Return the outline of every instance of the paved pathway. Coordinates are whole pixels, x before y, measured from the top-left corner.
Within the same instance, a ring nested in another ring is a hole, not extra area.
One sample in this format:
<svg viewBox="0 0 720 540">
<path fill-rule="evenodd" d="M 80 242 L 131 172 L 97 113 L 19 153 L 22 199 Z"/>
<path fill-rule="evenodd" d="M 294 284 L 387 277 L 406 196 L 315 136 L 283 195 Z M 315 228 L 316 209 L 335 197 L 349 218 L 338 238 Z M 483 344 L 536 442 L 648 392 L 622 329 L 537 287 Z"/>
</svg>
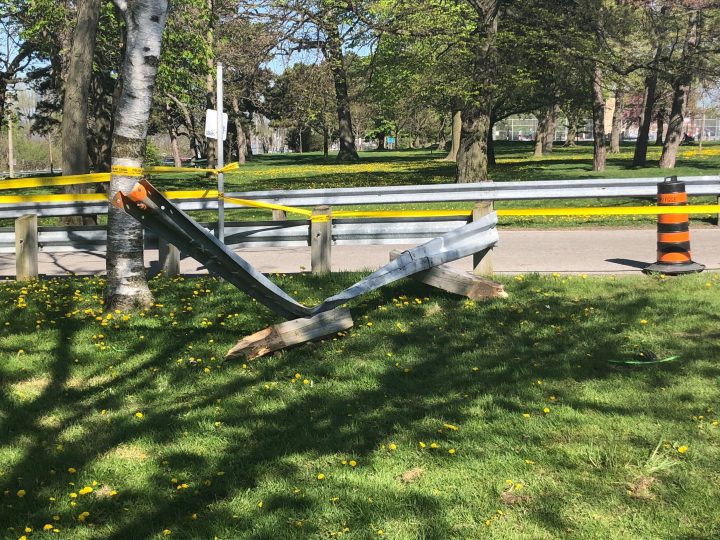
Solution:
<svg viewBox="0 0 720 540">
<path fill-rule="evenodd" d="M 494 266 L 497 273 L 508 274 L 532 272 L 548 273 L 552 272 L 598 274 L 638 274 L 642 267 L 655 261 L 656 235 L 655 229 L 527 230 L 500 230 L 500 243 L 493 253 Z M 310 270 L 310 254 L 308 246 L 291 248 L 262 248 L 240 249 L 238 253 L 261 271 L 267 273 L 277 272 L 290 273 Z M 40 273 L 45 275 L 84 274 L 104 273 L 105 266 L 104 254 L 95 252 L 40 253 Z M 406 245 L 376 245 L 372 246 L 333 246 L 333 270 L 361 270 L 377 268 L 387 262 L 390 249 L 410 247 Z M 693 229 L 691 240 L 694 260 L 706 265 L 708 270 L 720 270 L 720 228 Z M 15 276 L 15 254 L 0 254 L 0 276 Z M 185 258 L 181 264 L 181 271 L 186 274 L 203 273 L 205 269 L 193 259 Z M 148 266 L 156 266 L 157 250 L 150 250 L 145 254 Z M 471 270 L 471 259 L 467 258 L 451 263 L 456 267 Z"/>
<path fill-rule="evenodd" d="M 508 274 L 527 272 L 552 272 L 598 274 L 637 274 L 643 266 L 655 261 L 655 229 L 531 230 L 500 230 L 500 243 L 493 253 L 493 262 L 497 273 Z M 263 272 L 301 272 L 310 269 L 310 247 L 290 248 L 255 248 L 238 250 L 239 254 Z M 40 273 L 45 275 L 82 274 L 104 273 L 105 269 L 104 254 L 95 252 L 40 253 Z M 391 249 L 409 247 L 408 245 L 386 246 L 333 246 L 333 270 L 362 270 L 378 268 L 388 260 L 388 253 Z M 693 259 L 707 266 L 708 270 L 720 270 L 720 227 L 692 230 Z M 15 276 L 15 254 L 0 254 L 0 276 Z M 206 272 L 196 260 L 184 258 L 181 265 L 181 272 L 189 274 Z M 472 261 L 468 258 L 451 263 L 456 267 L 470 270 Z M 145 258 L 149 266 L 154 266 L 157 259 L 157 251 L 149 250 Z"/>
</svg>

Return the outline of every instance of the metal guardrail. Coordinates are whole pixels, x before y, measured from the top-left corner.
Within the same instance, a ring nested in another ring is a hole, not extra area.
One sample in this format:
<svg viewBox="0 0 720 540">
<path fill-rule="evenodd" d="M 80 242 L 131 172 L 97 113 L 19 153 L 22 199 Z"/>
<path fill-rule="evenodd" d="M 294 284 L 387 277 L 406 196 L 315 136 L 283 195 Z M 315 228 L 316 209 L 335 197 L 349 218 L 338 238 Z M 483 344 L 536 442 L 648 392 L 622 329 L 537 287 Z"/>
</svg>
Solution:
<svg viewBox="0 0 720 540">
<path fill-rule="evenodd" d="M 332 236 L 335 245 L 387 244 L 418 243 L 438 237 L 467 223 L 467 219 L 455 218 L 434 218 L 374 219 L 333 219 Z M 225 223 L 225 244 L 234 247 L 293 247 L 310 245 L 309 221 L 303 220 L 267 221 Z M 38 227 L 38 244 L 41 252 L 95 251 L 104 252 L 106 247 L 106 228 L 102 226 L 68 227 Z M 0 228 L 0 253 L 15 253 L 15 234 L 13 228 Z M 145 249 L 156 249 L 158 245 L 157 236 L 150 231 L 145 231 Z M 212 225 L 204 224 L 213 233 Z"/>
<path fill-rule="evenodd" d="M 566 199 L 585 198 L 656 197 L 657 185 L 664 178 L 621 179 L 557 180 L 517 182 L 487 182 L 463 184 L 438 184 L 428 185 L 264 191 L 226 193 L 227 196 L 290 206 L 316 206 L 324 204 L 339 206 L 414 203 L 462 202 L 479 201 Z M 25 214 L 35 214 L 41 217 L 56 216 L 102 214 L 107 213 L 107 204 L 96 202 L 55 202 L 51 203 L 0 203 L 0 219 L 15 218 Z M 687 193 L 691 196 L 711 195 L 720 196 L 720 176 L 679 177 L 686 185 Z M 186 199 L 178 202 L 177 206 L 186 211 L 217 210 L 217 199 Z M 225 202 L 225 209 L 244 208 L 240 205 Z"/>
</svg>

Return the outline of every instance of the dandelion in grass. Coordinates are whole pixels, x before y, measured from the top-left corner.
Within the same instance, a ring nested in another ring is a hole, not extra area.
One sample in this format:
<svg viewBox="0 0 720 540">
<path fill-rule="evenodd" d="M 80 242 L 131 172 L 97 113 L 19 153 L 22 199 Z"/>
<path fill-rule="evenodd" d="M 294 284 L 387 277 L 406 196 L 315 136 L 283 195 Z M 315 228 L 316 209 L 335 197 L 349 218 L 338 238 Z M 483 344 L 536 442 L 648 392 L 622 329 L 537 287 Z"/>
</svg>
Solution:
<svg viewBox="0 0 720 540">
<path fill-rule="evenodd" d="M 43 531 L 50 531 L 55 527 L 51 524 L 45 524 L 43 527 Z"/>
<path fill-rule="evenodd" d="M 686 453 L 688 449 L 688 447 L 687 445 L 683 445 L 678 448 L 678 452 L 682 454 Z"/>
<path fill-rule="evenodd" d="M 21 498 L 25 497 L 26 493 L 26 490 L 22 489 L 19 489 L 16 494 L 17 494 L 17 497 Z"/>
<path fill-rule="evenodd" d="M 543 413 L 546 414 L 550 413 L 551 412 L 550 408 L 546 407 L 543 408 Z"/>
<path fill-rule="evenodd" d="M 649 322 L 645 319 L 641 319 L 643 320 L 640 320 L 640 324 L 643 325 L 647 325 L 648 323 Z"/>
<path fill-rule="evenodd" d="M 172 531 L 169 529 L 164 529 L 162 532 L 163 536 L 168 536 L 172 534 Z"/>
<path fill-rule="evenodd" d="M 82 523 L 83 522 L 90 516 L 90 513 L 86 511 L 85 511 L 78 515 L 78 521 Z"/>
<path fill-rule="evenodd" d="M 425 442 L 421 441 L 418 442 L 420 443 L 418 443 L 421 449 L 422 449 L 426 448 L 427 444 Z"/>
<path fill-rule="evenodd" d="M 456 449 L 454 448 L 450 448 L 448 451 L 449 454 L 451 455 L 455 455 L 456 453 Z"/>
<path fill-rule="evenodd" d="M 350 467 L 354 468 L 355 467 L 357 466 L 357 461 L 353 460 L 350 460 L 349 463 Z"/>
<path fill-rule="evenodd" d="M 319 473 L 317 476 L 317 480 L 321 481 L 325 479 L 325 474 L 323 473 Z"/>
<path fill-rule="evenodd" d="M 86 486 L 81 489 L 77 492 L 81 495 L 85 495 L 93 492 L 93 488 L 89 486 Z"/>
<path fill-rule="evenodd" d="M 530 413 L 522 413 L 522 416 L 525 418 L 530 418 Z"/>
<path fill-rule="evenodd" d="M 135 414 L 135 417 L 139 419 L 141 419 L 145 416 L 144 415 L 141 411 L 137 411 Z"/>
</svg>

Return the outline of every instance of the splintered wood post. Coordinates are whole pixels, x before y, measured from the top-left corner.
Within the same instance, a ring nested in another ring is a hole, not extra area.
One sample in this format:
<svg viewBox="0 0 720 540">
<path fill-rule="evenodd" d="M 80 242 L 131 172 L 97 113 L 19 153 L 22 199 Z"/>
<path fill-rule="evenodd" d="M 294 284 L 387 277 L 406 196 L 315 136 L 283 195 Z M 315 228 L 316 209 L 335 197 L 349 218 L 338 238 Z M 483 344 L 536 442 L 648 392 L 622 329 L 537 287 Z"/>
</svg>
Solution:
<svg viewBox="0 0 720 540">
<path fill-rule="evenodd" d="M 272 212 L 272 217 L 273 221 L 286 221 L 287 219 L 287 215 L 285 210 L 281 210 L 273 209 Z"/>
<path fill-rule="evenodd" d="M 228 351 L 226 358 L 242 357 L 248 359 L 253 359 L 298 344 L 320 339 L 353 327 L 353 321 L 349 310 L 345 308 L 337 308 L 306 318 L 297 319 L 272 326 L 244 338 Z"/>
<path fill-rule="evenodd" d="M 172 244 L 161 238 L 158 238 L 159 258 L 159 263 L 160 269 L 164 276 L 169 277 L 173 277 L 180 274 L 180 250 Z"/>
<path fill-rule="evenodd" d="M 503 285 L 469 272 L 453 269 L 448 264 L 443 264 L 422 272 L 414 274 L 410 277 L 418 281 L 445 291 L 467 297 L 474 300 L 485 300 L 493 298 L 507 298 L 508 296 L 504 289 Z M 394 249 L 390 254 L 390 260 L 397 258 L 403 251 Z"/>
<path fill-rule="evenodd" d="M 484 250 L 473 255 L 473 273 L 476 275 L 492 275 L 493 271 L 492 250 Z M 484 217 L 493 212 L 493 201 L 479 201 L 474 206 L 472 212 L 472 221 L 476 221 Z"/>
<path fill-rule="evenodd" d="M 312 219 L 310 227 L 311 259 L 311 269 L 313 274 L 326 274 L 331 272 L 332 225 L 331 207 L 327 205 L 323 205 L 315 208 L 312 213 Z"/>
<path fill-rule="evenodd" d="M 15 238 L 16 260 L 16 281 L 24 281 L 38 278 L 38 238 L 37 215 L 30 214 L 19 217 L 15 221 Z"/>
</svg>

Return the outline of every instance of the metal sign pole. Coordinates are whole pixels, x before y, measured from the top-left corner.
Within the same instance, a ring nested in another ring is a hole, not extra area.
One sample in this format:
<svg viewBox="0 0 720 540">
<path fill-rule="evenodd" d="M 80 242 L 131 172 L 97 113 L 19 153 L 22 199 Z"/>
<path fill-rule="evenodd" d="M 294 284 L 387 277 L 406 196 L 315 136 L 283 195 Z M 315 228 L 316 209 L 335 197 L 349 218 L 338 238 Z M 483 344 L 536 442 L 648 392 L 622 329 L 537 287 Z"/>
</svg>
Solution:
<svg viewBox="0 0 720 540">
<path fill-rule="evenodd" d="M 217 169 L 222 169 L 224 165 L 223 116 L 223 78 L 222 63 L 217 62 L 217 96 L 216 100 L 217 102 L 216 108 L 217 112 L 217 140 L 216 138 L 217 150 Z M 217 238 L 224 243 L 224 201 L 222 197 L 224 196 L 224 174 L 221 172 L 217 174 L 218 180 L 218 185 L 217 189 L 219 194 L 218 203 L 218 211 Z"/>
</svg>

